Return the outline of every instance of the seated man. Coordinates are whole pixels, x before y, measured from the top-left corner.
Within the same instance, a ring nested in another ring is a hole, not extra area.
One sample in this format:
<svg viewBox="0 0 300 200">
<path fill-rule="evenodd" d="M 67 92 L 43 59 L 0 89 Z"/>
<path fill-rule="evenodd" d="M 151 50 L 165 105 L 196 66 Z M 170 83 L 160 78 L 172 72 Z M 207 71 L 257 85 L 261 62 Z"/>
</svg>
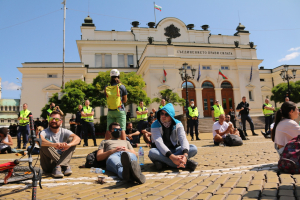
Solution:
<svg viewBox="0 0 300 200">
<path fill-rule="evenodd" d="M 40 161 L 42 168 L 44 172 L 49 173 L 52 171 L 52 176 L 56 178 L 61 178 L 65 175 L 66 176 L 73 174 L 70 165 L 70 161 L 77 144 L 80 142 L 80 138 L 72 132 L 67 129 L 61 128 L 60 127 L 63 122 L 61 118 L 61 113 L 57 111 L 53 111 L 49 117 L 49 128 L 47 128 L 40 133 L 42 144 L 40 150 L 40 157 L 41 155 Z M 62 172 L 63 169 L 64 175 Z"/>
<path fill-rule="evenodd" d="M 153 143 L 151 141 L 151 127 L 152 123 L 157 119 L 153 118 L 148 118 L 148 127 L 145 129 L 144 129 L 141 131 L 143 135 L 144 140 L 146 143 L 149 148 L 150 146 L 153 147 Z"/>
<path fill-rule="evenodd" d="M 111 139 L 102 141 L 98 149 L 97 156 L 97 161 L 101 161 L 106 160 L 106 169 L 118 175 L 122 179 L 135 181 L 141 184 L 146 182 L 146 178 L 141 172 L 140 166 L 137 162 L 137 158 L 136 153 L 129 142 L 125 140 L 119 140 L 121 135 L 121 131 L 120 124 L 116 122 L 114 122 L 109 125 L 109 129 L 111 132 Z"/>
<path fill-rule="evenodd" d="M 126 140 L 129 141 L 132 146 L 133 147 L 137 147 L 137 144 L 135 144 L 139 141 L 139 137 L 140 133 L 137 129 L 133 128 L 133 126 L 131 122 L 127 122 L 126 127 Z"/>
<path fill-rule="evenodd" d="M 245 136 L 243 131 L 240 129 L 240 130 L 236 128 L 234 128 L 234 124 L 231 120 L 230 122 L 231 118 L 231 116 L 230 115 L 226 115 L 225 118 L 225 122 L 229 124 L 230 126 L 231 124 L 230 134 L 232 134 L 240 136 L 242 139 L 243 140 L 248 140 L 250 139 L 245 137 L 247 136 Z"/>
<path fill-rule="evenodd" d="M 169 103 L 166 105 L 157 112 L 157 119 L 151 126 L 151 138 L 152 142 L 156 144 L 156 148 L 152 148 L 149 152 L 149 157 L 154 164 L 157 170 L 161 170 L 165 164 L 166 165 L 175 168 L 187 168 L 193 172 L 199 163 L 189 159 L 197 154 L 197 147 L 194 145 L 190 145 L 186 137 L 184 129 L 182 123 L 178 120 L 174 118 L 175 112 L 173 105 Z"/>
<path fill-rule="evenodd" d="M 213 126 L 213 137 L 214 143 L 215 145 L 219 145 L 219 143 L 223 143 L 225 138 L 227 134 L 232 134 L 240 136 L 239 135 L 239 131 L 233 128 L 233 124 L 230 122 L 231 123 L 227 123 L 225 120 L 225 115 L 223 114 L 222 113 L 219 117 L 219 121 L 216 121 Z M 227 121 L 230 121 L 230 117 L 229 115 L 229 120 Z"/>
</svg>

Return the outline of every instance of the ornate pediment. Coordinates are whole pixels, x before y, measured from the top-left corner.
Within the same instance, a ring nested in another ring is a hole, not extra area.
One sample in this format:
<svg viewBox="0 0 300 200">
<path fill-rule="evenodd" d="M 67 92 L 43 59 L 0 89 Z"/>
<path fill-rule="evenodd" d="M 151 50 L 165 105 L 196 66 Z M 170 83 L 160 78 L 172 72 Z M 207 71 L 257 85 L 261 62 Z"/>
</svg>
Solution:
<svg viewBox="0 0 300 200">
<path fill-rule="evenodd" d="M 163 85 L 159 85 L 158 88 L 160 90 L 170 89 L 170 86 L 165 84 L 161 84 Z"/>
<path fill-rule="evenodd" d="M 261 89 L 261 91 L 271 91 L 273 89 L 266 86 L 262 86 Z"/>
<path fill-rule="evenodd" d="M 42 89 L 42 91 L 47 92 L 57 92 L 61 90 L 61 88 L 53 84 L 51 85 L 50 85 Z"/>
<path fill-rule="evenodd" d="M 167 37 L 172 38 L 176 38 L 181 36 L 180 32 L 179 34 L 180 30 L 181 29 L 177 28 L 174 24 L 171 24 L 171 25 L 165 28 L 165 33 L 163 34 Z"/>
<path fill-rule="evenodd" d="M 254 85 L 250 84 L 249 84 L 245 87 L 249 89 L 254 89 L 256 87 Z"/>
</svg>

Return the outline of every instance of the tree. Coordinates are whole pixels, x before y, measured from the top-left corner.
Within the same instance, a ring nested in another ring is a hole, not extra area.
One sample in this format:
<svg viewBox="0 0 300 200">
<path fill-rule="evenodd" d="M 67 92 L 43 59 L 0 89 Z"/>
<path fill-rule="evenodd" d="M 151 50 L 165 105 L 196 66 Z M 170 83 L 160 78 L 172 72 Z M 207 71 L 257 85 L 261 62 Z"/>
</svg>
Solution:
<svg viewBox="0 0 300 200">
<path fill-rule="evenodd" d="M 127 101 L 124 105 L 134 104 L 138 104 L 140 100 L 144 101 L 145 105 L 148 105 L 151 101 L 146 92 L 144 89 L 145 85 L 145 83 L 141 76 L 136 74 L 135 72 L 127 73 L 125 73 L 121 72 L 120 76 L 120 80 L 123 85 L 125 86 L 128 93 L 127 96 Z M 107 85 L 110 81 L 110 71 L 105 71 L 107 72 L 99 72 L 98 76 L 94 79 L 93 84 L 94 87 L 97 92 L 95 92 L 93 97 L 95 100 L 97 106 L 106 106 L 106 97 L 104 94 L 104 90 Z"/>
<path fill-rule="evenodd" d="M 271 100 L 276 102 L 283 103 L 285 100 L 286 93 L 288 92 L 288 87 L 287 83 L 281 83 L 277 85 L 272 89 L 272 93 Z M 290 90 L 290 97 L 289 97 L 292 101 L 296 103 L 300 102 L 300 79 L 299 81 L 293 82 L 289 82 Z"/>
<path fill-rule="evenodd" d="M 152 99 L 152 103 L 155 102 L 160 103 L 161 101 L 161 99 L 165 99 L 167 103 L 171 103 L 176 106 L 178 103 L 181 106 L 185 106 L 185 102 L 186 103 L 184 98 L 180 98 L 178 94 L 175 92 L 173 92 L 174 89 L 170 90 L 172 89 L 165 89 L 167 90 L 163 90 L 159 92 L 156 96 L 159 96 Z"/>
</svg>

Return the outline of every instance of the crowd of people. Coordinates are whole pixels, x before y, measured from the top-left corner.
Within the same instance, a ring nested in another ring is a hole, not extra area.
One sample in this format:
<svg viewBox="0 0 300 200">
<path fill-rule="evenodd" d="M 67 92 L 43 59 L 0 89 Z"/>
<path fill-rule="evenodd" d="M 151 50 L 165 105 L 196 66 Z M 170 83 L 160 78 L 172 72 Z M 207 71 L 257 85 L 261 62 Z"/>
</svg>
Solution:
<svg viewBox="0 0 300 200">
<path fill-rule="evenodd" d="M 120 72 L 114 68 L 110 73 L 111 79 L 105 89 L 108 109 L 107 120 L 107 129 L 104 140 L 100 143 L 96 155 L 97 162 L 105 162 L 107 170 L 117 174 L 121 179 L 135 181 L 142 184 L 146 179 L 137 160 L 137 154 L 133 148 L 138 146 L 141 137 L 150 148 L 148 156 L 158 171 L 167 168 L 186 168 L 191 171 L 195 170 L 198 164 L 192 159 L 197 153 L 197 146 L 188 143 L 186 134 L 190 134 L 192 140 L 200 140 L 198 128 L 199 118 L 199 111 L 192 99 L 186 112 L 188 132 L 185 132 L 182 122 L 174 118 L 176 113 L 173 105 L 162 99 L 158 110 L 154 109 L 148 114 L 148 109 L 141 100 L 136 110 L 138 123 L 136 129 L 130 121 L 130 117 L 125 111 L 125 104 L 127 100 L 127 90 L 120 80 Z M 97 146 L 94 123 L 94 109 L 90 104 L 89 100 L 85 100 L 84 106 L 78 104 L 78 112 L 69 120 L 70 130 L 61 127 L 63 111 L 52 102 L 47 112 L 47 120 L 40 121 L 38 118 L 35 122 L 36 135 L 42 139 L 41 146 L 35 144 L 33 153 L 40 155 L 41 167 L 45 173 L 51 173 L 54 178 L 61 178 L 72 174 L 70 162 L 77 145 L 81 145 L 81 139 L 85 140 L 83 146 L 88 146 L 88 133 L 92 138 L 95 146 Z M 300 127 L 294 120 L 300 115 L 295 103 L 288 101 L 283 103 L 280 110 L 276 112 L 275 123 L 272 125 L 274 109 L 267 98 L 262 108 L 265 118 L 265 135 L 271 135 L 278 153 L 282 152 L 283 147 L 294 137 L 298 136 L 300 132 Z M 214 122 L 212 129 L 214 146 L 226 143 L 226 137 L 232 136 L 246 140 L 246 121 L 249 122 L 253 137 L 257 135 L 254 131 L 254 125 L 249 113 L 251 109 L 244 95 L 236 108 L 241 118 L 241 126 L 239 130 L 236 125 L 236 115 L 234 109 L 230 108 L 230 112 L 225 116 L 224 110 L 217 99 L 212 109 L 212 118 Z M 23 136 L 23 149 L 25 149 L 28 142 L 29 130 L 29 117 L 31 113 L 26 102 L 19 114 L 19 128 L 17 136 L 17 148 L 21 148 L 21 136 Z M 7 129 L 3 128 L 0 131 L 0 153 L 10 153 L 13 143 Z"/>
</svg>

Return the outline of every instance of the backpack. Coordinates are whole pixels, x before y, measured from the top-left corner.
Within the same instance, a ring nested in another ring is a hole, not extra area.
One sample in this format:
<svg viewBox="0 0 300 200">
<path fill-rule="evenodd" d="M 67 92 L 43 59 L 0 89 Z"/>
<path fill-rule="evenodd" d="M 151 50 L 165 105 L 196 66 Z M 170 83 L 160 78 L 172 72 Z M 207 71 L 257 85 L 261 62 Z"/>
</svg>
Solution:
<svg viewBox="0 0 300 200">
<path fill-rule="evenodd" d="M 242 141 L 241 137 L 237 136 L 239 135 L 227 134 L 224 140 L 224 141 L 227 146 L 239 146 L 243 145 L 243 141 Z"/>
<path fill-rule="evenodd" d="M 300 135 L 291 140 L 286 144 L 278 162 L 278 169 L 283 172 L 291 174 L 299 174 L 300 172 L 300 165 L 299 161 L 300 151 Z"/>
<path fill-rule="evenodd" d="M 112 86 L 110 85 L 105 88 L 105 92 L 107 97 L 107 105 L 109 109 L 114 110 L 115 110 L 122 106 L 122 104 L 120 92 L 120 88 L 118 88 L 122 85 L 120 82 L 119 84 Z"/>
<path fill-rule="evenodd" d="M 94 167 L 98 168 L 102 168 L 106 167 L 106 160 L 101 161 L 97 161 L 97 158 L 96 160 L 98 150 L 97 150 L 93 152 L 88 154 L 86 158 L 86 160 L 85 167 L 88 168 Z"/>
</svg>

